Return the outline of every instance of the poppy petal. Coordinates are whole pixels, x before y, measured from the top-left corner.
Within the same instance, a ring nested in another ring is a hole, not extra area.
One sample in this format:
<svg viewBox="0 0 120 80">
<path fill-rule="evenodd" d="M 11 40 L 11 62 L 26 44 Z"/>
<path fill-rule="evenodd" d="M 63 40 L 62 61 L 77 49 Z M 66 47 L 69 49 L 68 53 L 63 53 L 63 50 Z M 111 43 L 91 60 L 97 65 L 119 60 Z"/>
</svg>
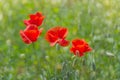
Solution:
<svg viewBox="0 0 120 80">
<path fill-rule="evenodd" d="M 82 45 L 86 42 L 82 39 L 74 39 L 72 42 L 73 46 Z"/>
<path fill-rule="evenodd" d="M 29 24 L 24 31 L 31 30 L 38 30 L 38 27 L 36 25 L 30 24 Z"/>
<path fill-rule="evenodd" d="M 50 46 L 54 46 L 57 42 L 56 40 L 55 42 L 51 42 L 50 45 Z"/>
<path fill-rule="evenodd" d="M 73 40 L 72 41 L 72 48 L 70 48 L 70 50 L 73 54 L 74 52 L 74 55 L 78 55 L 78 53 L 80 57 L 84 55 L 85 52 L 88 52 L 92 50 L 92 49 L 84 39 L 75 39 Z"/>
<path fill-rule="evenodd" d="M 54 32 L 51 31 L 47 33 L 46 36 L 46 40 L 50 42 L 51 43 L 52 43 L 56 42 L 58 38 Z"/>
<path fill-rule="evenodd" d="M 22 30 L 20 31 L 20 35 L 24 43 L 25 42 L 27 44 L 29 44 L 33 42 L 26 36 Z"/>
<path fill-rule="evenodd" d="M 60 28 L 58 33 L 59 35 L 58 34 L 59 38 L 65 38 L 67 36 L 68 32 L 67 28 Z"/>
<path fill-rule="evenodd" d="M 43 28 L 40 29 L 40 31 L 36 25 L 28 25 L 24 31 L 20 31 L 20 34 L 22 38 L 25 43 L 29 44 L 33 42 L 37 41 L 37 40 L 43 29 Z"/>
<path fill-rule="evenodd" d="M 31 14 L 30 15 L 30 19 L 34 19 L 36 16 L 37 15 Z"/>
<path fill-rule="evenodd" d="M 37 11 L 36 16 L 42 16 L 42 12 L 38 12 Z"/>
<path fill-rule="evenodd" d="M 29 20 L 25 20 L 23 21 L 26 26 L 28 26 L 30 24 Z"/>
<path fill-rule="evenodd" d="M 60 46 L 65 46 L 69 45 L 69 41 L 68 41 L 64 39 L 66 36 L 68 31 L 66 30 L 68 29 L 58 26 L 56 27 L 54 27 L 48 30 L 46 34 L 46 37 L 45 37 L 48 42 L 50 42 L 50 45 L 53 46 L 57 43 L 59 43 Z"/>
<path fill-rule="evenodd" d="M 28 30 L 23 33 L 33 42 L 35 42 L 37 39 L 39 35 L 39 31 L 33 30 Z"/>
<path fill-rule="evenodd" d="M 33 24 L 39 26 L 41 25 L 45 17 L 41 14 L 43 13 L 38 12 L 34 14 L 31 14 L 29 15 L 30 19 L 28 20 L 24 20 L 24 24 L 26 25 Z"/>
<path fill-rule="evenodd" d="M 68 40 L 62 39 L 63 40 L 59 40 L 59 44 L 64 47 L 69 45 L 69 41 Z"/>
</svg>

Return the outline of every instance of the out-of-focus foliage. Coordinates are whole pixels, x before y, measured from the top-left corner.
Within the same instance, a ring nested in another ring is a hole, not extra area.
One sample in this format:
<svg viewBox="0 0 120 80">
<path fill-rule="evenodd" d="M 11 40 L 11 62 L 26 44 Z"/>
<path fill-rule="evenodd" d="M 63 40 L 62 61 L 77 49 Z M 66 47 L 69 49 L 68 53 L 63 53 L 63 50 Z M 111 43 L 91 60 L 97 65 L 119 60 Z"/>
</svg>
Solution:
<svg viewBox="0 0 120 80">
<path fill-rule="evenodd" d="M 120 22 L 120 0 L 0 0 L 0 80 L 119 80 L 120 78 Z M 78 57 L 73 57 L 73 55 L 69 51 L 70 46 L 64 48 L 62 47 L 56 49 L 56 47 L 50 47 L 48 43 L 46 42 L 44 38 L 46 31 L 50 28 L 56 26 L 60 26 L 58 25 L 66 27 L 69 29 L 69 33 L 67 39 L 71 40 L 78 37 L 80 38 L 84 38 L 90 44 L 93 49 L 93 51 L 80 58 Z M 46 17 L 42 26 L 40 26 L 44 28 L 42 35 L 40 36 L 38 41 L 34 44 L 35 50 L 33 49 L 32 45 L 27 45 L 23 43 L 20 37 L 19 32 L 19 31 L 24 29 L 25 25 L 23 24 L 23 20 L 28 18 L 29 14 L 37 12 L 38 11 L 42 12 Z"/>
</svg>

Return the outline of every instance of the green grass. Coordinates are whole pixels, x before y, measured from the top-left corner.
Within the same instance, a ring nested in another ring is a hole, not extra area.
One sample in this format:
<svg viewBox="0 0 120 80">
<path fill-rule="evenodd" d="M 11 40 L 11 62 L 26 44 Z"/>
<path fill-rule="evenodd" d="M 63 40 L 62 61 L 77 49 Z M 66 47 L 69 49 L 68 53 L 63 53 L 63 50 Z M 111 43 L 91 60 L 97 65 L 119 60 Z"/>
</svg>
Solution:
<svg viewBox="0 0 120 80">
<path fill-rule="evenodd" d="M 120 80 L 120 25 L 120 0 L 13 0 L 0 0 L 0 80 Z M 69 29 L 69 33 L 67 37 L 68 41 L 78 37 L 83 38 L 90 44 L 93 49 L 93 51 L 86 54 L 85 56 L 81 57 L 73 57 L 73 53 L 70 53 L 69 49 L 71 45 L 67 47 L 60 47 L 60 49 L 56 49 L 56 46 L 52 47 L 49 46 L 49 44 L 44 38 L 46 31 L 52 27 L 57 26 L 62 26 L 66 27 Z M 25 25 L 23 24 L 23 20 L 28 18 L 29 13 L 30 14 L 35 13 L 38 11 L 42 12 L 45 16 L 45 19 L 43 24 L 44 25 L 40 26 L 44 28 L 42 35 L 40 36 L 38 41 L 34 44 L 35 46 L 35 53 L 34 51 L 31 44 L 27 45 L 24 43 L 22 41 L 19 34 L 19 31 L 24 29 Z M 114 56 L 109 55 L 109 53 L 113 54 Z M 57 1 L 56 3 L 54 2 Z"/>
</svg>

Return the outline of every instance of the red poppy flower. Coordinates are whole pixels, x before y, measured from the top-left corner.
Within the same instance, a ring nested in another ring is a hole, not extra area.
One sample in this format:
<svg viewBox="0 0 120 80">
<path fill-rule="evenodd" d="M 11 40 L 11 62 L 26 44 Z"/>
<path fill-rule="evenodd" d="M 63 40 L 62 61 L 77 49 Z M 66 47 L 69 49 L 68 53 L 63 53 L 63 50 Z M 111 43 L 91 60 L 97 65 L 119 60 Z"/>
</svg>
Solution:
<svg viewBox="0 0 120 80">
<path fill-rule="evenodd" d="M 28 25 L 24 31 L 20 30 L 20 35 L 23 41 L 27 44 L 33 43 L 33 42 L 37 41 L 38 38 L 42 31 L 42 29 L 41 27 L 40 31 L 36 25 L 29 25 L 29 27 Z"/>
<path fill-rule="evenodd" d="M 30 20 L 24 20 L 24 23 L 27 27 L 29 24 L 33 24 L 39 26 L 41 25 L 44 19 L 44 15 L 43 17 L 42 13 L 38 12 L 35 14 L 30 14 Z"/>
<path fill-rule="evenodd" d="M 84 52 L 88 52 L 92 50 L 92 49 L 84 39 L 74 39 L 72 42 L 72 48 L 69 50 L 75 54 L 73 55 L 77 55 L 81 57 L 82 56 L 86 53 Z"/>
<path fill-rule="evenodd" d="M 66 46 L 69 45 L 69 41 L 64 39 L 66 38 L 66 37 L 68 33 L 68 32 L 67 28 L 61 27 L 57 26 L 59 27 L 55 27 L 48 30 L 46 34 L 46 39 L 49 43 L 50 41 L 50 46 L 53 46 L 57 43 L 62 46 Z"/>
</svg>

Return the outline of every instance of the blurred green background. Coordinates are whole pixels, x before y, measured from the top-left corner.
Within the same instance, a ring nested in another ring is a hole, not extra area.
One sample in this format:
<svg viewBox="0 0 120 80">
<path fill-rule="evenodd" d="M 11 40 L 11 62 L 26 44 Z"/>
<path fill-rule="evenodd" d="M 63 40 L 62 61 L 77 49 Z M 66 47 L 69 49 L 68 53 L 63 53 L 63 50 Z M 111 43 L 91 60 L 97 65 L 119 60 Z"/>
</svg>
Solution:
<svg viewBox="0 0 120 80">
<path fill-rule="evenodd" d="M 0 0 L 0 80 L 120 80 L 120 24 L 120 0 Z M 58 46 L 50 47 L 48 42 L 44 38 L 45 34 L 47 30 L 55 26 L 63 26 L 69 28 L 69 33 L 67 37 L 68 40 L 71 40 L 75 38 L 84 38 L 90 45 L 93 49 L 93 51 L 88 53 L 82 57 L 73 57 L 73 53 L 70 53 L 69 49 L 71 45 L 67 47 L 60 47 Z M 28 14 L 33 14 L 39 11 L 43 13 L 46 17 L 42 26 L 44 29 L 38 40 L 34 45 L 35 49 L 33 49 L 32 45 L 27 45 L 20 39 L 19 31 L 25 29 L 25 25 L 23 24 L 23 20 L 29 18 Z"/>
</svg>

